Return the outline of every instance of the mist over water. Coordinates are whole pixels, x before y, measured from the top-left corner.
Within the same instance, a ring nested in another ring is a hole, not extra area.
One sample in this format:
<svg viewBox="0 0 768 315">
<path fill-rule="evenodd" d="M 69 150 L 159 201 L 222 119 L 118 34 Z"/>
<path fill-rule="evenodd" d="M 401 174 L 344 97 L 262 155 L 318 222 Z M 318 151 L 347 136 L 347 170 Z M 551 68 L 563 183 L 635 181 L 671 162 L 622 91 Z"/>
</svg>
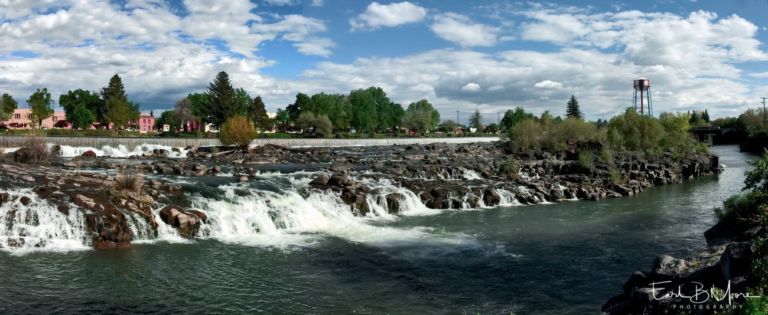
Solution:
<svg viewBox="0 0 768 315">
<path fill-rule="evenodd" d="M 16 224 L 10 230 L 0 225 L 0 237 L 11 237 L 20 233 L 45 240 L 45 245 L 18 250 L 0 249 L 0 313 L 100 312 L 197 313 L 257 312 L 274 313 L 510 313 L 596 313 L 603 302 L 618 291 L 633 270 L 647 269 L 656 254 L 683 255 L 705 244 L 703 232 L 714 223 L 713 208 L 742 187 L 747 158 L 734 147 L 716 147 L 712 150 L 727 167 L 721 175 L 651 189 L 635 197 L 589 202 L 565 202 L 561 204 L 469 210 L 433 210 L 425 208 L 413 193 L 384 182 L 366 182 L 382 196 L 397 192 L 405 197 L 403 216 L 388 215 L 381 198 L 369 197 L 372 212 L 366 217 L 355 217 L 334 193 L 306 193 L 311 173 L 262 173 L 258 180 L 245 184 L 231 184 L 214 181 L 186 182 L 184 188 L 193 193 L 192 204 L 206 213 L 209 219 L 199 238 L 190 241 L 179 237 L 174 229 L 161 223 L 156 236 L 148 232 L 149 228 L 142 218 L 134 217 L 132 229 L 138 240 L 130 249 L 106 251 L 87 250 L 81 219 L 72 210 L 69 216 L 34 206 L 29 214 L 13 213 Z M 2 205 L 0 217 L 8 218 L 11 205 Z"/>
</svg>

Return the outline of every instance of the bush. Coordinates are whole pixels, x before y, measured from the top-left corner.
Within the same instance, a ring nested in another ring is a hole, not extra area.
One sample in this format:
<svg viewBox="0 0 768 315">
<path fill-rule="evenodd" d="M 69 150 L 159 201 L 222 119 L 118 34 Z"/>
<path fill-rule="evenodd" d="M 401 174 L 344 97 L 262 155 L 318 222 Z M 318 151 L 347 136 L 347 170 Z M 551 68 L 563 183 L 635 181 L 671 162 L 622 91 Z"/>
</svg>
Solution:
<svg viewBox="0 0 768 315">
<path fill-rule="evenodd" d="M 608 164 L 612 166 L 615 164 L 615 158 L 614 153 L 611 149 L 607 148 L 604 147 L 600 152 L 600 158 L 603 162 Z"/>
<path fill-rule="evenodd" d="M 51 156 L 48 146 L 44 138 L 38 137 L 27 137 L 24 146 L 14 152 L 14 161 L 19 163 L 40 164 L 45 164 L 50 162 Z"/>
<path fill-rule="evenodd" d="M 581 167 L 588 169 L 592 169 L 594 165 L 593 160 L 594 162 L 594 157 L 595 157 L 593 152 L 589 150 L 583 150 L 579 152 L 578 157 L 578 162 Z"/>
<path fill-rule="evenodd" d="M 309 134 L 320 137 L 326 137 L 332 134 L 333 126 L 329 118 L 325 115 L 316 115 L 310 112 L 304 112 L 297 118 L 296 123 L 296 127 L 303 129 L 305 133 L 309 130 Z"/>
<path fill-rule="evenodd" d="M 116 176 L 115 181 L 115 189 L 122 191 L 127 191 L 132 192 L 138 195 L 141 195 L 144 182 L 144 178 L 142 173 L 130 173 L 125 170 L 120 170 Z"/>
<path fill-rule="evenodd" d="M 256 130 L 249 119 L 241 115 L 237 115 L 226 120 L 226 121 L 221 128 L 219 134 L 219 139 L 223 145 L 238 145 L 243 151 L 247 151 L 248 147 L 252 141 L 256 138 L 257 134 Z"/>
<path fill-rule="evenodd" d="M 518 177 L 521 168 L 520 163 L 517 159 L 513 158 L 509 158 L 502 164 L 499 171 L 499 175 L 508 176 L 506 177 L 514 178 Z"/>
<path fill-rule="evenodd" d="M 539 149 L 542 132 L 540 124 L 533 119 L 524 119 L 513 126 L 508 134 L 510 139 L 517 149 L 522 150 Z"/>
</svg>

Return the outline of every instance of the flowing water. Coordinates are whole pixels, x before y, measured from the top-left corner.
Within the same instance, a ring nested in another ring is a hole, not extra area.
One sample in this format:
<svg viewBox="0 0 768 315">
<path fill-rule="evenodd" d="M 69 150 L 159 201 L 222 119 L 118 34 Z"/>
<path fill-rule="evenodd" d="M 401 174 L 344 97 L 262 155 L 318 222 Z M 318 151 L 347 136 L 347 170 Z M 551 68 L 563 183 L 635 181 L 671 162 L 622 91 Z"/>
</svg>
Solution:
<svg viewBox="0 0 768 315">
<path fill-rule="evenodd" d="M 311 173 L 265 173 L 248 185 L 230 184 L 231 178 L 198 182 L 193 179 L 179 179 L 193 198 L 193 205 L 209 214 L 209 224 L 202 227 L 200 237 L 190 241 L 179 237 L 172 228 L 161 224 L 157 237 L 147 232 L 148 226 L 139 217 L 133 219 L 132 229 L 138 240 L 130 249 L 99 251 L 87 249 L 81 219 L 74 211 L 68 216 L 54 214 L 36 199 L 31 210 L 12 212 L 13 204 L 0 206 L 0 220 L 13 216 L 18 224 L 0 229 L 0 239 L 23 235 L 42 245 L 0 250 L 0 313 L 270 313 L 385 313 L 396 314 L 443 313 L 598 314 L 600 305 L 615 293 L 634 270 L 647 269 L 657 254 L 683 256 L 705 245 L 703 232 L 714 223 L 713 208 L 742 187 L 747 158 L 734 147 L 713 147 L 727 169 L 721 175 L 650 189 L 638 196 L 594 202 L 565 202 L 560 204 L 468 210 L 430 210 L 418 203 L 416 195 L 385 182 L 368 182 L 379 193 L 367 199 L 374 216 L 363 218 L 353 216 L 334 194 L 305 194 Z M 404 216 L 387 216 L 382 196 L 393 192 L 405 195 Z"/>
</svg>

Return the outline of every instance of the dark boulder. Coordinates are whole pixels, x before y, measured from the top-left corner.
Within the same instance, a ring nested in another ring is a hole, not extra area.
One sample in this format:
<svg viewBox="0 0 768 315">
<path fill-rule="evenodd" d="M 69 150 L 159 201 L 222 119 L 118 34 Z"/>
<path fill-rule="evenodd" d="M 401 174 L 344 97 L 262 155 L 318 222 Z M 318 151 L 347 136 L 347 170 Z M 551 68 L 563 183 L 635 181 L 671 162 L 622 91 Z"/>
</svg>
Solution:
<svg viewBox="0 0 768 315">
<path fill-rule="evenodd" d="M 403 195 L 395 193 L 390 193 L 392 194 L 388 194 L 385 198 L 386 200 L 388 213 L 392 214 L 396 214 L 400 213 L 401 210 L 403 205 L 402 205 L 405 200 L 405 198 Z"/>
<path fill-rule="evenodd" d="M 97 155 L 94 151 L 90 150 L 88 150 L 80 155 L 82 156 L 80 157 L 93 158 L 97 157 Z"/>
<path fill-rule="evenodd" d="M 198 216 L 197 212 L 188 212 L 179 206 L 173 205 L 169 205 L 160 210 L 160 217 L 165 223 L 174 227 L 182 237 L 189 238 L 194 237 L 199 229 L 200 225 L 203 220 L 204 219 Z"/>
</svg>

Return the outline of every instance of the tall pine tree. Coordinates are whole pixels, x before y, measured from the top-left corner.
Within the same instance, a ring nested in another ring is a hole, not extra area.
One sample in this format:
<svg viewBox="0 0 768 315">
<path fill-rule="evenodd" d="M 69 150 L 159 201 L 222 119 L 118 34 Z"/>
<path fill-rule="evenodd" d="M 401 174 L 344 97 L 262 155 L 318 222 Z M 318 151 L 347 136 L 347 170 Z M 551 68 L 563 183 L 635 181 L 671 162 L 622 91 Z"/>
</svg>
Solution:
<svg viewBox="0 0 768 315">
<path fill-rule="evenodd" d="M 573 94 L 567 104 L 567 108 L 566 115 L 568 118 L 572 118 L 581 119 L 583 118 L 582 112 L 580 110 L 578 101 L 574 95 Z"/>
<path fill-rule="evenodd" d="M 207 120 L 219 126 L 220 126 L 229 118 L 236 114 L 235 105 L 236 91 L 232 86 L 228 74 L 222 70 L 217 75 L 213 82 L 209 83 L 208 90 L 206 93 L 207 97 L 206 115 Z"/>
<path fill-rule="evenodd" d="M 250 117 L 257 129 L 264 130 L 269 129 L 270 125 L 270 119 L 266 111 L 265 106 L 260 96 L 256 96 L 252 101 L 249 107 L 248 111 Z"/>
</svg>

